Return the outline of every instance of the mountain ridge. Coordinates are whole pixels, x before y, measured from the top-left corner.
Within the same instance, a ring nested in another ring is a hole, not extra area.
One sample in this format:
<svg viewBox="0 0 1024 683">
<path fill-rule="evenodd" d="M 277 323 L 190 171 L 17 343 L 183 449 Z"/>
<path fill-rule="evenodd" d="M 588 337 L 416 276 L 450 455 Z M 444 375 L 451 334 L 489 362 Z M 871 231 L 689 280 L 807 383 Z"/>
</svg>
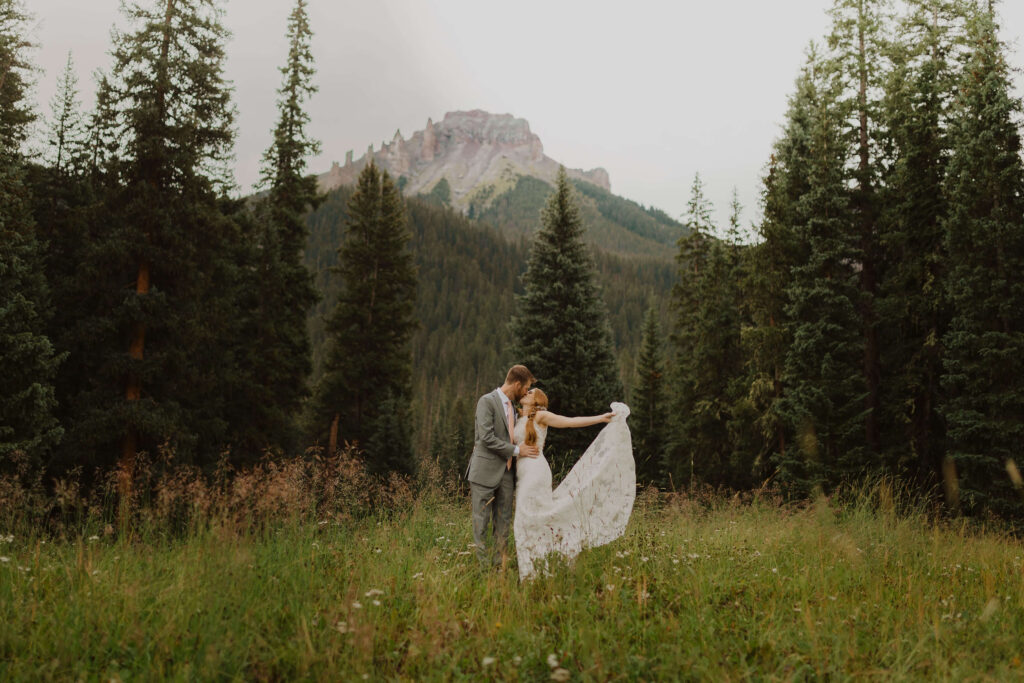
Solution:
<svg viewBox="0 0 1024 683">
<path fill-rule="evenodd" d="M 437 125 L 428 119 L 426 127 L 406 140 L 397 130 L 391 143 L 383 143 L 376 152 L 371 145 L 363 156 L 354 161 L 352 150 L 346 153 L 344 166 L 335 162 L 329 171 L 318 176 L 319 187 L 324 193 L 353 183 L 372 158 L 377 166 L 391 173 L 406 197 L 419 197 L 450 208 L 470 218 L 489 223 L 510 238 L 528 237 L 540 223 L 540 212 L 552 190 L 560 163 L 543 154 L 543 145 L 526 120 L 507 115 L 476 110 L 448 112 Z M 576 188 L 589 244 L 611 252 L 654 257 L 663 260 L 670 258 L 678 238 L 685 234 L 685 227 L 661 211 L 612 194 L 608 172 L 599 167 L 589 170 L 565 169 Z"/>
</svg>

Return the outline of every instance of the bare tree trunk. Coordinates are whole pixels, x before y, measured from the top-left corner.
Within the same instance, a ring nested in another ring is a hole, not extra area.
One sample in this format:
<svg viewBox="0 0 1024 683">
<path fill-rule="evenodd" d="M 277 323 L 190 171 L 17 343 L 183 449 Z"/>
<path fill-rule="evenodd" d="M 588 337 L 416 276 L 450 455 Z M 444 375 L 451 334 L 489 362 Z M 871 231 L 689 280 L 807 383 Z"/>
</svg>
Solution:
<svg viewBox="0 0 1024 683">
<path fill-rule="evenodd" d="M 120 474 L 119 489 L 123 497 L 130 493 L 132 472 L 135 456 L 138 449 L 138 436 L 134 427 L 129 425 L 122 439 L 122 450 L 120 464 Z M 143 361 L 144 355 L 146 329 L 145 322 L 135 321 L 132 325 L 132 337 L 130 342 L 129 355 L 133 361 Z M 125 395 L 126 401 L 130 402 L 139 400 L 141 396 L 141 378 L 134 368 L 129 370 L 125 385 Z M 141 297 L 149 293 L 150 286 L 150 272 L 148 263 L 141 262 L 137 273 L 136 294 Z"/>
<path fill-rule="evenodd" d="M 336 413 L 332 421 L 329 435 L 328 456 L 336 455 L 337 449 L 340 414 Z"/>
</svg>

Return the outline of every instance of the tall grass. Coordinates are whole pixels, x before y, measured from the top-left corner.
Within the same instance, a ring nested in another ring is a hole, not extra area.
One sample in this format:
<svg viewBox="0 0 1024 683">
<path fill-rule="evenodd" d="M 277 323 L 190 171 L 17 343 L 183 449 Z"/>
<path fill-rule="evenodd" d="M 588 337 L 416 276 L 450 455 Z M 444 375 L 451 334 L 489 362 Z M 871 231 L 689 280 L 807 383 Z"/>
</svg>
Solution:
<svg viewBox="0 0 1024 683">
<path fill-rule="evenodd" d="M 441 482 L 420 481 L 421 495 L 382 500 L 386 486 L 367 479 L 344 505 L 341 486 L 342 462 L 320 479 L 308 461 L 248 473 L 264 483 L 213 485 L 195 505 L 175 532 L 159 532 L 170 494 L 155 495 L 131 516 L 149 531 L 131 534 L 86 513 L 82 526 L 36 533 L 8 509 L 0 538 L 0 679 L 108 679 L 385 680 L 499 679 L 504 680 L 790 680 L 871 678 L 1004 680 L 1023 677 L 1020 633 L 1024 633 L 1024 548 L 1009 535 L 941 518 L 885 480 L 795 507 L 766 496 L 747 499 L 645 492 L 639 497 L 625 536 L 608 546 L 587 550 L 571 564 L 552 561 L 549 575 L 521 584 L 513 565 L 500 572 L 480 569 L 472 552 L 468 501 L 432 492 Z"/>
</svg>

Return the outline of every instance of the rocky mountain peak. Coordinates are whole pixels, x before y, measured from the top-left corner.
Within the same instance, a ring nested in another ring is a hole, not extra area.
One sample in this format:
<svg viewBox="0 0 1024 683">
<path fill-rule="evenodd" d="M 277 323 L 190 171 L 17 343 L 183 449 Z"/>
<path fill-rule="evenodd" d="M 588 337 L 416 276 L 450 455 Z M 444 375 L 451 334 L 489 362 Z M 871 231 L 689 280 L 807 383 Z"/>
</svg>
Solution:
<svg viewBox="0 0 1024 683">
<path fill-rule="evenodd" d="M 351 151 L 346 153 L 344 166 L 335 162 L 330 171 L 318 177 L 322 191 L 353 183 L 370 158 L 395 177 L 405 176 L 405 193 L 411 195 L 430 192 L 436 184 L 446 179 L 450 188 L 450 200 L 452 207 L 464 211 L 475 201 L 482 206 L 512 187 L 520 175 L 533 176 L 549 182 L 554 180 L 559 164 L 545 155 L 539 137 L 531 131 L 527 121 L 508 114 L 493 114 L 479 109 L 449 112 L 436 124 L 429 117 L 425 127 L 405 140 L 397 129 L 391 143 L 384 142 L 379 150 L 374 153 L 372 143 L 361 159 L 353 160 Z M 607 173 L 602 167 L 586 171 L 566 168 L 569 175 L 592 183 L 610 191 L 610 181 Z"/>
</svg>

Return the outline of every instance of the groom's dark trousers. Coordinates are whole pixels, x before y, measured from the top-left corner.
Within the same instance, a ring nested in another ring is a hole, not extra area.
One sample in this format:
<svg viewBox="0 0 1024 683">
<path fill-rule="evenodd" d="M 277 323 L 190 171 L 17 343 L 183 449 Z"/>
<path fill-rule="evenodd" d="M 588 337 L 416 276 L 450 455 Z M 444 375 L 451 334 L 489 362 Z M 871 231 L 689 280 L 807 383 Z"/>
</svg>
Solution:
<svg viewBox="0 0 1024 683">
<path fill-rule="evenodd" d="M 474 448 L 466 475 L 471 487 L 473 533 L 478 557 L 485 566 L 500 564 L 507 549 L 507 543 L 511 521 L 515 482 L 515 447 L 511 442 L 508 422 L 501 398 L 497 389 L 479 398 L 476 411 Z M 492 523 L 495 540 L 494 553 L 488 553 L 486 535 L 489 519 Z M 512 470 L 506 467 L 511 458 Z"/>
</svg>

